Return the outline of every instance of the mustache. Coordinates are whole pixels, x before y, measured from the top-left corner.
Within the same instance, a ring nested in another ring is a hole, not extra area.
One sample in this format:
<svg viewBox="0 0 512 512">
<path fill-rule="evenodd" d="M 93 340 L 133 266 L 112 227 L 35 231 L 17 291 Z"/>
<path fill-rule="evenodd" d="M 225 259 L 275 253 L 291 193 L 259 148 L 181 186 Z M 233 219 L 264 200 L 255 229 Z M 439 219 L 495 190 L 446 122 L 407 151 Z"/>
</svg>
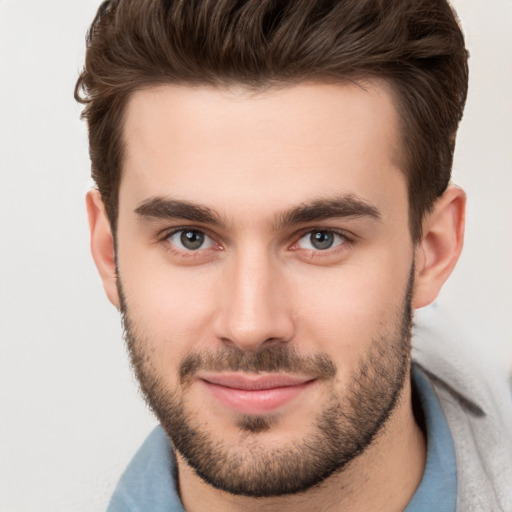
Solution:
<svg viewBox="0 0 512 512">
<path fill-rule="evenodd" d="M 221 351 L 193 352 L 187 355 L 180 364 L 179 373 L 181 383 L 186 384 L 200 370 L 216 372 L 226 371 L 251 373 L 266 372 L 270 373 L 285 372 L 311 375 L 323 379 L 332 379 L 336 374 L 336 366 L 328 355 L 321 353 L 305 356 L 290 348 L 278 346 L 274 346 L 257 352 L 250 352 L 241 350 L 235 347 L 228 347 Z"/>
</svg>

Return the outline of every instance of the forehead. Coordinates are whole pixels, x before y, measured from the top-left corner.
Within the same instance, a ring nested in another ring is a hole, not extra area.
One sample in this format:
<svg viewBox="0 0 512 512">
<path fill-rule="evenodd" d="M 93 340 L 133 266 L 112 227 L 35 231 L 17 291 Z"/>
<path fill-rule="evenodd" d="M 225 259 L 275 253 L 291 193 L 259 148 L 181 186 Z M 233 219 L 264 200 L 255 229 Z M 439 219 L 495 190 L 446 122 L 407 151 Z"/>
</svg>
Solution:
<svg viewBox="0 0 512 512">
<path fill-rule="evenodd" d="M 171 195 L 175 198 L 193 201 L 221 211 L 229 217 L 231 208 L 234 214 L 261 215 L 268 211 L 335 194 L 356 195 L 369 202 L 407 200 L 403 174 L 397 169 L 397 114 L 391 95 L 383 83 L 370 82 L 363 84 L 304 84 L 257 92 L 242 88 L 189 87 L 173 85 L 160 86 L 135 93 L 127 105 L 124 129 L 125 157 L 120 192 L 120 215 L 125 204 L 132 207 L 150 197 Z"/>
</svg>

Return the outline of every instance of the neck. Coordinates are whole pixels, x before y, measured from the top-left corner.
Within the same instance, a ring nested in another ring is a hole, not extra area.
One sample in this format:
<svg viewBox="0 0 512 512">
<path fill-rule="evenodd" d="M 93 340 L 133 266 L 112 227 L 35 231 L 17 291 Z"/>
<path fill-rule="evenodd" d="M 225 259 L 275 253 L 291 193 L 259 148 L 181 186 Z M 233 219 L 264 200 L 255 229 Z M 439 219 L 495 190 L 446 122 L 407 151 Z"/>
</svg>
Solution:
<svg viewBox="0 0 512 512">
<path fill-rule="evenodd" d="M 177 454 L 180 496 L 187 512 L 197 512 L 205 510 L 205 502 L 209 511 L 216 512 L 255 511 L 278 512 L 297 512 L 315 510 L 325 512 L 343 511 L 348 512 L 365 510 L 393 512 L 403 511 L 411 499 L 420 483 L 424 470 L 426 458 L 426 443 L 422 432 L 416 423 L 413 415 L 410 378 L 408 379 L 396 408 L 386 424 L 371 445 L 360 455 L 353 460 L 341 471 L 331 476 L 315 487 L 299 494 L 268 498 L 254 498 L 242 496 L 236 496 L 214 488 L 200 479 L 182 458 Z"/>
</svg>

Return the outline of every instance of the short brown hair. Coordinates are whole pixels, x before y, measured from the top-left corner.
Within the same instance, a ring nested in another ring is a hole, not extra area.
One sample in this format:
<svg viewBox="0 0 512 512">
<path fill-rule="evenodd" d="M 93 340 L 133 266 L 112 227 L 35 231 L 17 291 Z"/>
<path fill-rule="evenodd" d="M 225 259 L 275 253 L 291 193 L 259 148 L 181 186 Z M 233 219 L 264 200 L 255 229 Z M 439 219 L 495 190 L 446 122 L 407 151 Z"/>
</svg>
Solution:
<svg viewBox="0 0 512 512">
<path fill-rule="evenodd" d="M 85 105 L 83 116 L 88 122 L 92 175 L 100 192 L 114 230 L 118 212 L 118 196 L 123 160 L 123 117 L 127 101 L 135 91 L 151 86 L 169 83 L 188 85 L 243 85 L 253 88 L 265 88 L 307 81 L 357 81 L 375 77 L 385 79 L 391 86 L 399 113 L 401 142 L 401 168 L 408 180 L 411 234 L 416 241 L 421 234 L 422 217 L 446 188 L 450 180 L 456 132 L 466 100 L 468 73 L 464 39 L 453 11 L 445 0 L 106 0 L 100 7 L 88 33 L 85 66 L 76 84 L 75 98 Z"/>
</svg>

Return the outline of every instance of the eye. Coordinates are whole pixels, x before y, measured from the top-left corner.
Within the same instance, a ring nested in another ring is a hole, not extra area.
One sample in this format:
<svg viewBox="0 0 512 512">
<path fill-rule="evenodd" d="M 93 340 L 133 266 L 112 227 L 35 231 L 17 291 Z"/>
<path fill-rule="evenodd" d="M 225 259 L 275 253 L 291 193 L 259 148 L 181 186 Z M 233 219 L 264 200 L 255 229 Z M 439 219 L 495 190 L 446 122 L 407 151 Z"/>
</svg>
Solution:
<svg viewBox="0 0 512 512">
<path fill-rule="evenodd" d="M 176 231 L 167 237 L 168 242 L 180 250 L 191 251 L 196 251 L 200 249 L 206 249 L 211 247 L 215 244 L 212 239 L 202 231 L 191 229 L 183 229 Z"/>
<path fill-rule="evenodd" d="M 344 236 L 336 232 L 324 230 L 316 230 L 308 233 L 299 239 L 297 244 L 300 248 L 309 250 L 324 251 L 343 244 L 346 240 Z"/>
</svg>

